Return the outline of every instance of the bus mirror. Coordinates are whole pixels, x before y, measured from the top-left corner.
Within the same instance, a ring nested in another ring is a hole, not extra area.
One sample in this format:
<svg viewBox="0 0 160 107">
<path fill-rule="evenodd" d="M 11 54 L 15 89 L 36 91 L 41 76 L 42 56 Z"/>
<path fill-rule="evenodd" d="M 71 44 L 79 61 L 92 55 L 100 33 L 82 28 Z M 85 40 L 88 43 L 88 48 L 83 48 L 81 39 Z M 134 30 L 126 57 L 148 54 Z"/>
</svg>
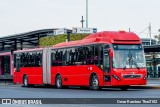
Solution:
<svg viewBox="0 0 160 107">
<path fill-rule="evenodd" d="M 18 72 L 19 72 L 19 69 L 15 70 Z"/>
</svg>

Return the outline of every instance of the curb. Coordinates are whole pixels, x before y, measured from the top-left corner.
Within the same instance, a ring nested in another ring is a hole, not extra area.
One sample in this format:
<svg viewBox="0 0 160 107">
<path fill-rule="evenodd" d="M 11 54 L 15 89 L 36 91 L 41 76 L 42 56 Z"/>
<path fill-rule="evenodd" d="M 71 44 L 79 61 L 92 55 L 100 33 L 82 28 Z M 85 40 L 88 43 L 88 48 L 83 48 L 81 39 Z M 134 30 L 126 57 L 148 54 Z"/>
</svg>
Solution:
<svg viewBox="0 0 160 107">
<path fill-rule="evenodd" d="M 144 86 L 131 86 L 128 88 L 135 89 L 160 89 L 160 85 L 154 86 L 156 85 L 148 85 Z"/>
<path fill-rule="evenodd" d="M 13 83 L 11 83 L 0 83 L 0 85 L 9 85 Z"/>
<path fill-rule="evenodd" d="M 7 86 L 12 85 L 16 85 L 18 84 L 10 83 L 0 83 L 0 86 Z"/>
<path fill-rule="evenodd" d="M 160 78 L 147 78 L 147 80 L 160 80 Z"/>
</svg>

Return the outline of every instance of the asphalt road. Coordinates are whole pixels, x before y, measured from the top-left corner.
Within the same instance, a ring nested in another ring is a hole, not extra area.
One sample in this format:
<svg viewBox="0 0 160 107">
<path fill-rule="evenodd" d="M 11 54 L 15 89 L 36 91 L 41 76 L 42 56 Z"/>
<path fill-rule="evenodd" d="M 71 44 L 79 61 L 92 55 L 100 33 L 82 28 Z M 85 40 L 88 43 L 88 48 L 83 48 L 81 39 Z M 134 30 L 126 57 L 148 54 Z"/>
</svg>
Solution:
<svg viewBox="0 0 160 107">
<path fill-rule="evenodd" d="M 129 89 L 126 91 L 122 91 L 118 88 L 106 88 L 100 91 L 96 91 L 84 89 L 81 89 L 77 87 L 72 87 L 65 89 L 58 89 L 51 87 L 45 87 L 41 86 L 29 87 L 28 88 L 22 87 L 19 85 L 5 85 L 0 87 L 0 97 L 3 98 L 39 98 L 160 98 L 160 89 Z"/>
<path fill-rule="evenodd" d="M 84 89 L 80 89 L 79 87 L 70 87 L 66 89 L 57 89 L 53 87 L 46 87 L 42 86 L 28 87 L 29 88 L 22 87 L 19 85 L 2 85 L 1 83 L 0 88 L 0 98 L 160 98 L 160 88 L 155 89 L 153 88 L 131 88 L 126 91 L 121 91 L 120 89 L 116 88 L 104 88 L 104 89 L 100 91 L 96 91 Z M 110 106 L 119 107 L 125 107 L 129 106 L 131 107 L 135 106 L 142 107 L 152 107 L 153 105 L 149 104 L 133 105 L 132 104 L 126 105 L 128 104 L 117 104 L 113 105 L 111 104 L 105 105 L 101 104 L 97 105 L 93 104 L 72 104 L 68 105 L 67 106 L 74 107 L 95 107 L 99 106 L 104 107 Z M 160 84 L 159 81 L 152 80 L 148 82 L 148 85 L 155 84 Z M 54 106 L 63 107 L 67 107 L 63 104 L 60 104 L 56 105 L 44 105 L 48 107 Z M 27 106 L 29 105 L 14 105 L 16 107 Z M 40 107 L 43 105 L 31 105 L 34 107 Z M 159 106 L 160 106 L 160 105 L 154 104 L 154 106 L 154 107 Z M 11 106 L 9 105 L 5 105 L 5 107 Z M 4 106 L 2 105 L 0 105 L 0 106 Z"/>
</svg>

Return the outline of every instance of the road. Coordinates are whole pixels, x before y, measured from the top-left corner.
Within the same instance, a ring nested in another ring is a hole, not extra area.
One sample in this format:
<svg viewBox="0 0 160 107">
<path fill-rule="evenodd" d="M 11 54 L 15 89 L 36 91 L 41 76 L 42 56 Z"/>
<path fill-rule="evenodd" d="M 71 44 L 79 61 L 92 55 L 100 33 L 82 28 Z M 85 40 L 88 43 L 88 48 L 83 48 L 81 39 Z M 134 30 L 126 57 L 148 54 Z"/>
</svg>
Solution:
<svg viewBox="0 0 160 107">
<path fill-rule="evenodd" d="M 64 89 L 57 89 L 53 87 L 50 87 L 38 86 L 26 88 L 19 85 L 0 85 L 0 98 L 160 98 L 160 88 L 155 89 L 153 88 L 131 88 L 127 90 L 129 91 L 121 91 L 120 89 L 112 88 L 104 88 L 104 89 L 100 91 L 96 91 L 84 89 L 81 89 L 77 87 L 72 87 Z M 73 105 L 67 105 L 73 107 L 75 106 L 78 107 L 84 106 L 87 107 L 94 107 L 99 106 L 106 107 L 106 105 L 101 105 L 103 104 L 97 105 L 90 104 L 80 105 L 75 104 Z M 160 82 L 158 81 L 152 80 L 148 82 L 148 85 L 154 84 L 158 84 Z M 126 105 L 121 104 L 116 104 L 115 107 L 124 107 L 128 105 L 124 104 Z M 144 106 L 147 107 L 152 106 L 150 105 L 142 104 L 137 106 L 142 107 Z M 53 105 L 56 106 L 63 107 L 66 105 L 61 104 L 59 105 Z M 131 107 L 136 106 L 130 104 Z M 19 105 L 15 105 L 13 106 L 19 107 Z M 31 106 L 37 107 L 37 105 L 33 105 Z M 155 104 L 154 106 L 160 106 Z M 50 105 L 44 105 L 47 106 L 52 106 Z M 28 105 L 24 105 L 22 106 L 26 106 Z M 109 105 L 112 106 L 114 105 Z"/>
<path fill-rule="evenodd" d="M 128 89 L 128 91 L 122 91 L 118 88 L 113 89 L 111 88 L 106 88 L 100 91 L 87 90 L 78 88 L 76 87 L 71 87 L 68 89 L 59 89 L 47 87 L 42 87 L 38 86 L 26 88 L 22 87 L 18 85 L 10 85 L 8 86 L 4 86 L 0 87 L 0 93 L 1 91 L 0 97 L 3 98 L 10 98 L 8 97 L 15 98 L 160 98 L 160 89 Z"/>
<path fill-rule="evenodd" d="M 147 85 L 155 85 L 153 86 L 157 85 L 155 86 L 160 86 L 160 79 L 152 79 L 147 81 Z"/>
</svg>

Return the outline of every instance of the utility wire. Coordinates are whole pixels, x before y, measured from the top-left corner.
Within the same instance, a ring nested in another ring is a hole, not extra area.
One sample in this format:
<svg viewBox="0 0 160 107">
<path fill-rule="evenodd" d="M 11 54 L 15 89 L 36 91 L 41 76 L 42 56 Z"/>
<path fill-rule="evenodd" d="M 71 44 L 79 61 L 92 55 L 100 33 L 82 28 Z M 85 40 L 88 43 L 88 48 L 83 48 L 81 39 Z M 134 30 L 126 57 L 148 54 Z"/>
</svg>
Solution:
<svg viewBox="0 0 160 107">
<path fill-rule="evenodd" d="M 137 35 L 139 35 L 146 31 L 149 27 L 146 28 Z"/>
</svg>

